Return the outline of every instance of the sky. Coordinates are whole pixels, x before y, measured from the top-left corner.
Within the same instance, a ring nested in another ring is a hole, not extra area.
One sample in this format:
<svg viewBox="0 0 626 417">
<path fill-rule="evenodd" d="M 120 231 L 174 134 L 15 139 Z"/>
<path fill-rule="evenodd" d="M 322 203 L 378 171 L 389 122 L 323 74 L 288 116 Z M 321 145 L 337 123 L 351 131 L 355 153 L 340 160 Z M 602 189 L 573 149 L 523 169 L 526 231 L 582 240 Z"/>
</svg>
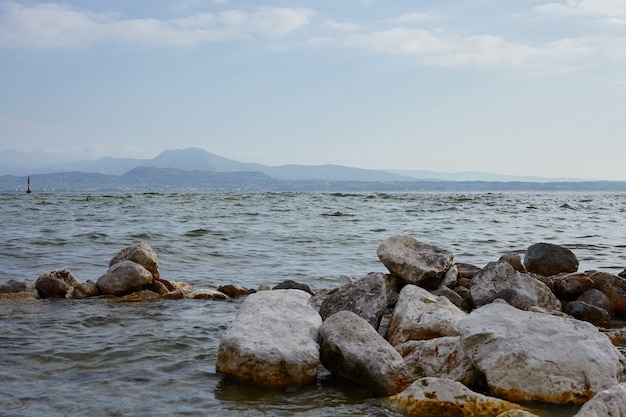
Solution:
<svg viewBox="0 0 626 417">
<path fill-rule="evenodd" d="M 50 153 L 51 161 L 113 157 L 152 158 L 164 150 L 197 147 L 230 159 L 274 166 L 286 164 L 335 164 L 363 168 L 455 172 L 468 171 L 563 178 L 626 180 L 626 0 L 484 0 L 464 1 L 380 0 L 252 0 L 105 0 L 52 2 L 0 0 L 0 148 Z"/>
</svg>

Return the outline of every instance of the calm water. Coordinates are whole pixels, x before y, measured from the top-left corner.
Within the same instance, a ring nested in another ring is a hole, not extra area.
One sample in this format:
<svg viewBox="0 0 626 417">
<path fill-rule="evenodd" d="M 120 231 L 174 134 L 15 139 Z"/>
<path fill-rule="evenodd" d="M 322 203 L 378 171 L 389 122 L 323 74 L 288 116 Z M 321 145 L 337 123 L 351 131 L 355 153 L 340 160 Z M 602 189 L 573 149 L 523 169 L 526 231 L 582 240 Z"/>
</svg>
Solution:
<svg viewBox="0 0 626 417">
<path fill-rule="evenodd" d="M 626 194 L 580 193 L 486 193 L 336 194 L 294 193 L 232 194 L 178 194 L 0 194 L 0 284 L 10 279 L 34 281 L 43 272 L 68 267 L 79 281 L 95 280 L 106 271 L 110 259 L 123 247 L 142 241 L 149 243 L 157 253 L 162 277 L 186 282 L 196 289 L 232 283 L 254 288 L 262 284 L 273 285 L 290 278 L 318 289 L 336 287 L 342 275 L 360 277 L 372 271 L 386 271 L 375 255 L 378 244 L 391 235 L 406 234 L 453 251 L 456 260 L 481 266 L 509 251 L 523 252 L 531 243 L 550 242 L 567 246 L 577 254 L 581 270 L 594 269 L 617 273 L 625 269 Z M 180 300 L 120 304 L 102 299 L 66 300 L 0 300 L 0 416 L 64 416 L 68 415 L 111 416 L 258 416 L 265 415 L 280 416 L 400 416 L 391 403 L 371 397 L 368 390 L 328 378 L 308 388 L 286 392 L 276 392 L 225 384 L 215 372 L 215 360 L 220 337 L 233 318 L 239 302 Z M 544 416 L 572 416 L 576 411 L 560 407 L 536 411 Z"/>
</svg>

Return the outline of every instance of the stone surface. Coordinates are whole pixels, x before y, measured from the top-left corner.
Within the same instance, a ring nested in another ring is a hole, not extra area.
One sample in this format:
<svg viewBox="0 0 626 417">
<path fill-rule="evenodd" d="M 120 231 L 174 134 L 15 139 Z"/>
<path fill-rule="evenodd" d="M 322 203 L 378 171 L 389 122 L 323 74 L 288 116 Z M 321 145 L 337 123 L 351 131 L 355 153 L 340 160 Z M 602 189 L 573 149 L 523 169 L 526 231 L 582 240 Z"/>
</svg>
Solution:
<svg viewBox="0 0 626 417">
<path fill-rule="evenodd" d="M 160 274 L 158 268 L 158 260 L 155 251 L 147 243 L 141 242 L 140 243 L 124 248 L 109 261 L 109 269 L 120 262 L 127 261 L 131 261 L 143 266 L 144 268 L 152 273 L 154 279 L 160 279 Z"/>
<path fill-rule="evenodd" d="M 528 271 L 546 276 L 556 275 L 562 273 L 572 273 L 578 270 L 579 263 L 575 255 L 571 250 L 559 245 L 548 243 L 537 243 L 527 248 L 524 258 L 524 265 Z"/>
<path fill-rule="evenodd" d="M 608 327 L 611 320 L 610 314 L 605 310 L 582 301 L 571 301 L 565 305 L 563 311 L 577 319 L 586 321 L 600 327 Z"/>
<path fill-rule="evenodd" d="M 34 287 L 41 298 L 60 298 L 71 297 L 74 287 L 81 285 L 78 281 L 68 269 L 60 269 L 58 270 L 54 270 L 41 275 L 35 280 Z"/>
<path fill-rule="evenodd" d="M 295 281 L 293 280 L 285 280 L 272 288 L 273 290 L 284 289 L 295 289 L 307 292 L 311 295 L 315 295 L 315 293 L 307 284 L 303 284 Z"/>
<path fill-rule="evenodd" d="M 459 336 L 449 336 L 429 340 L 409 341 L 396 346 L 396 350 L 400 353 L 413 377 L 417 379 L 424 377 L 435 377 L 454 380 L 461 383 L 466 386 L 470 387 L 477 386 L 480 381 L 480 374 L 462 348 Z"/>
<path fill-rule="evenodd" d="M 597 393 L 593 398 L 583 405 L 579 411 L 574 417 L 626 417 L 626 384 L 622 383 L 601 392 Z"/>
<path fill-rule="evenodd" d="M 626 279 L 619 276 L 610 274 L 605 272 L 593 272 L 588 276 L 594 283 L 594 288 L 605 294 L 608 298 L 614 310 L 615 316 L 624 316 L 626 309 Z"/>
<path fill-rule="evenodd" d="M 602 309 L 607 311 L 611 317 L 614 317 L 615 311 L 613 303 L 611 303 L 610 299 L 602 292 L 594 288 L 584 292 L 575 301 L 581 301 Z"/>
<path fill-rule="evenodd" d="M 323 320 L 335 313 L 344 310 L 350 311 L 365 319 L 373 328 L 378 329 L 383 314 L 387 307 L 387 291 L 384 274 L 380 273 L 372 273 L 361 279 L 343 286 L 328 295 L 321 304 L 320 310 L 320 314 Z"/>
<path fill-rule="evenodd" d="M 409 372 L 401 355 L 366 321 L 354 313 L 345 310 L 338 312 L 327 318 L 319 329 L 320 341 L 320 359 L 325 368 L 334 375 L 353 381 L 370 388 L 376 393 L 382 395 L 392 395 L 402 391 L 411 384 L 414 380 Z"/>
<path fill-rule="evenodd" d="M 522 261 L 520 254 L 512 252 L 500 256 L 499 262 L 506 262 L 510 264 L 516 271 L 524 273 L 528 272 Z"/>
<path fill-rule="evenodd" d="M 571 318 L 519 310 L 503 302 L 495 302 L 475 310 L 459 323 L 462 346 L 477 368 L 484 373 L 491 395 L 517 402 L 528 401 L 537 401 L 561 404 L 582 404 L 598 392 L 619 383 L 624 376 L 623 357 L 607 337 L 591 324 Z"/>
<path fill-rule="evenodd" d="M 5 283 L 0 286 L 0 293 L 16 293 L 28 291 L 29 285 L 24 281 L 18 281 L 11 279 Z"/>
<path fill-rule="evenodd" d="M 382 263 L 386 266 L 391 273 L 406 283 L 415 284 L 428 289 L 436 289 L 448 269 L 452 266 L 453 254 L 447 250 L 439 248 L 435 246 L 420 242 L 410 236 L 395 236 L 385 240 L 378 246 L 377 254 Z"/>
<path fill-rule="evenodd" d="M 233 322 L 223 335 L 220 342 L 216 363 L 216 371 L 228 375 L 243 383 L 272 388 L 286 388 L 315 383 L 319 364 L 318 330 L 322 322 L 321 317 L 310 305 L 311 294 L 298 290 L 274 290 L 272 291 L 261 291 L 250 295 L 243 301 Z"/>
<path fill-rule="evenodd" d="M 410 416 L 423 417 L 441 417 L 445 416 L 456 417 L 494 417 L 509 410 L 522 409 L 519 405 L 500 399 L 486 396 L 472 391 L 459 382 L 443 379 L 426 377 L 416 381 L 404 391 L 391 397 L 390 400 L 400 405 L 403 410 Z"/>
<path fill-rule="evenodd" d="M 434 295 L 422 288 L 414 285 L 406 285 L 401 291 L 387 331 L 386 338 L 394 347 L 409 340 L 424 340 L 441 337 L 458 335 L 458 322 L 468 315 L 444 297 Z"/>
<path fill-rule="evenodd" d="M 153 279 L 153 274 L 141 265 L 132 261 L 126 260 L 115 264 L 103 275 L 96 282 L 101 294 L 108 295 L 123 296 L 143 289 L 152 283 Z"/>
<path fill-rule="evenodd" d="M 222 285 L 217 288 L 217 292 L 218 291 L 227 295 L 232 298 L 235 298 L 241 296 L 248 295 L 252 293 L 256 292 L 256 290 L 247 288 L 239 285 L 228 284 L 226 285 Z"/>
<path fill-rule="evenodd" d="M 561 310 L 561 303 L 547 286 L 528 274 L 517 272 L 508 262 L 490 262 L 474 277 L 472 286 L 470 290 L 474 304 L 477 307 L 490 303 L 495 299 L 501 298 L 518 309 L 528 310 L 532 305 L 554 310 Z"/>
<path fill-rule="evenodd" d="M 594 284 L 592 279 L 582 272 L 576 272 L 578 273 L 563 274 L 554 277 L 553 282 L 554 291 L 557 296 L 563 300 L 573 300 L 585 292 L 593 288 Z"/>
<path fill-rule="evenodd" d="M 230 301 L 231 297 L 219 291 L 208 289 L 198 289 L 190 292 L 186 293 L 186 297 L 190 299 L 207 299 L 222 300 L 226 300 Z"/>
</svg>

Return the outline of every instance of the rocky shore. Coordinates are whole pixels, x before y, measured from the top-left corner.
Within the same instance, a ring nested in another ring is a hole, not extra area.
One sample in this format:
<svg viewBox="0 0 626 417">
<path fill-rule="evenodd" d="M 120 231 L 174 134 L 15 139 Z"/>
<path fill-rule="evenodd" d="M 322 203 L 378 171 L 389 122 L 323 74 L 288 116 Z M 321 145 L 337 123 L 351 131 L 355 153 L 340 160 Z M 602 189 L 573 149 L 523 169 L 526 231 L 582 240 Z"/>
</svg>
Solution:
<svg viewBox="0 0 626 417">
<path fill-rule="evenodd" d="M 68 269 L 53 270 L 37 278 L 33 283 L 10 281 L 0 287 L 0 297 L 33 296 L 43 298 L 71 298 L 102 297 L 117 301 L 140 301 L 157 299 L 208 298 L 228 300 L 245 296 L 233 321 L 221 337 L 215 369 L 229 379 L 272 389 L 291 389 L 318 382 L 329 375 L 371 388 L 372 395 L 386 398 L 409 416 L 534 416 L 525 406 L 529 402 L 581 405 L 577 417 L 606 416 L 626 416 L 626 359 L 617 347 L 626 344 L 626 331 L 619 325 L 626 316 L 626 271 L 617 275 L 596 271 L 578 271 L 578 260 L 573 252 L 559 245 L 540 243 L 528 247 L 524 254 L 509 253 L 482 267 L 454 262 L 452 252 L 418 241 L 410 236 L 392 236 L 380 244 L 376 253 L 388 272 L 375 272 L 359 279 L 347 277 L 339 288 L 315 291 L 304 284 L 288 281 L 271 288 L 249 289 L 230 284 L 214 290 L 190 288 L 186 283 L 169 281 L 160 276 L 156 254 L 146 242 L 127 247 L 111 259 L 107 271 L 96 281 L 79 282 Z"/>
</svg>

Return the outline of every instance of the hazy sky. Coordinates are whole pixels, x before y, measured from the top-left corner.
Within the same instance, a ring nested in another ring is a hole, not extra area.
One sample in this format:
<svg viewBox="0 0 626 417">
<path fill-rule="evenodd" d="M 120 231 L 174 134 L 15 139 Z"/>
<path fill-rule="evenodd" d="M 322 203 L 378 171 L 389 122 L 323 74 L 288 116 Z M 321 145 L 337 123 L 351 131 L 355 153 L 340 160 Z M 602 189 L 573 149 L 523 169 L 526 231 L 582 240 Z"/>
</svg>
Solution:
<svg viewBox="0 0 626 417">
<path fill-rule="evenodd" d="M 60 156 L 93 159 L 103 156 L 150 158 L 167 149 L 198 147 L 227 158 L 270 165 L 329 163 L 376 169 L 425 169 L 444 172 L 477 171 L 505 174 L 626 180 L 626 0 L 463 1 L 323 0 L 314 1 L 162 0 L 108 0 L 52 2 L 0 0 L 0 149 L 50 152 Z"/>
</svg>

